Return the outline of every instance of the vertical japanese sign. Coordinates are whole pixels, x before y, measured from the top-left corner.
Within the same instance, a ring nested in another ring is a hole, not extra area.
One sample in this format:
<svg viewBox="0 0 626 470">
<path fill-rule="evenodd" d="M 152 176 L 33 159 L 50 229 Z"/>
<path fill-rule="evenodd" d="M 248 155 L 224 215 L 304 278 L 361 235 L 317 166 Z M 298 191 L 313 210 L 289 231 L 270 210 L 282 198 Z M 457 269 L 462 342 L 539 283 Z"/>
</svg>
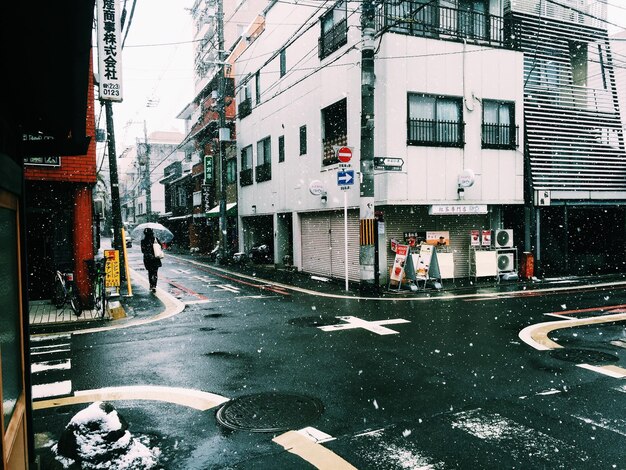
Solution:
<svg viewBox="0 0 626 470">
<path fill-rule="evenodd" d="M 207 185 L 213 182 L 213 157 L 211 156 L 205 155 L 204 158 L 204 184 Z"/>
<path fill-rule="evenodd" d="M 120 274 L 120 269 L 119 250 L 104 250 L 104 255 L 106 259 L 105 274 L 105 287 L 118 287 L 121 285 Z"/>
<path fill-rule="evenodd" d="M 118 0 L 97 0 L 97 37 L 99 64 L 99 99 L 120 102 L 122 101 L 122 72 L 120 32 L 120 16 L 121 12 Z"/>
</svg>

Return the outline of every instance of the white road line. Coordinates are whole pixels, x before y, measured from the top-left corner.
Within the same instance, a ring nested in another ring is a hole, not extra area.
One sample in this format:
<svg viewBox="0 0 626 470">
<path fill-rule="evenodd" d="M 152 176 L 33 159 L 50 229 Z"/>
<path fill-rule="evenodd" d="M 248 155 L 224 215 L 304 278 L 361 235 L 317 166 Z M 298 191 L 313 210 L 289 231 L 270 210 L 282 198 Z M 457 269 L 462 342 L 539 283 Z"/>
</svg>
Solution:
<svg viewBox="0 0 626 470">
<path fill-rule="evenodd" d="M 575 320 L 578 318 L 563 315 L 552 313 L 544 313 L 545 316 L 549 316 L 565 320 Z"/>
<path fill-rule="evenodd" d="M 63 343 L 59 344 L 56 344 L 39 346 L 35 346 L 31 347 L 31 351 L 41 351 L 48 350 L 52 348 L 66 348 L 69 350 L 70 343 Z"/>
<path fill-rule="evenodd" d="M 71 359 L 61 361 L 47 361 L 35 363 L 31 364 L 31 373 L 37 373 L 49 370 L 67 370 L 71 369 Z"/>
<path fill-rule="evenodd" d="M 71 350 L 69 348 L 66 348 L 62 349 L 58 349 L 41 351 L 37 351 L 31 350 L 31 356 L 39 356 L 57 353 L 63 353 L 68 352 Z"/>
<path fill-rule="evenodd" d="M 171 271 L 173 271 L 180 274 L 189 274 L 192 273 L 188 270 L 180 269 L 174 269 Z"/>
<path fill-rule="evenodd" d="M 30 340 L 32 344 L 33 343 L 55 340 L 59 339 L 68 340 L 71 338 L 71 334 L 50 334 L 52 335 L 36 336 L 31 336 Z"/>
<path fill-rule="evenodd" d="M 193 276 L 193 278 L 202 282 L 210 284 L 219 282 L 219 280 L 205 276 L 195 275 L 197 276 Z"/>
<path fill-rule="evenodd" d="M 213 303 L 224 302 L 227 300 L 222 298 L 220 299 L 204 299 L 200 300 L 184 301 L 185 305 L 192 305 Z M 276 296 L 254 295 L 249 295 L 247 296 L 237 296 L 236 299 L 238 301 L 244 299 L 276 299 L 280 298 Z M 228 301 L 232 301 L 232 299 L 228 299 Z"/>
<path fill-rule="evenodd" d="M 295 432 L 303 435 L 311 440 L 316 443 L 320 443 L 329 442 L 337 439 L 336 438 L 317 429 L 313 427 L 307 427 L 301 429 Z"/>
<path fill-rule="evenodd" d="M 58 397 L 63 395 L 67 395 L 71 394 L 72 390 L 72 383 L 70 379 L 65 381 L 57 382 L 47 384 L 37 385 L 32 385 L 32 395 L 33 399 L 40 399 L 45 398 Z"/>
<path fill-rule="evenodd" d="M 229 284 L 222 284 L 220 285 L 216 285 L 215 287 L 220 289 L 236 293 L 240 292 L 240 289 L 236 287 Z"/>
<path fill-rule="evenodd" d="M 216 302 L 221 301 L 218 299 L 203 299 L 201 300 L 185 301 L 183 302 L 187 305 L 191 305 L 204 304 Z"/>
<path fill-rule="evenodd" d="M 614 428 L 605 422 L 601 422 L 595 421 L 581 416 L 571 415 L 575 418 L 587 424 L 607 430 L 618 434 L 626 437 L 626 432 Z"/>
<path fill-rule="evenodd" d="M 599 373 L 610 377 L 615 378 L 621 379 L 626 378 L 626 370 L 622 368 L 614 366 L 596 366 L 588 364 L 577 364 L 577 368 L 578 367 Z"/>
</svg>

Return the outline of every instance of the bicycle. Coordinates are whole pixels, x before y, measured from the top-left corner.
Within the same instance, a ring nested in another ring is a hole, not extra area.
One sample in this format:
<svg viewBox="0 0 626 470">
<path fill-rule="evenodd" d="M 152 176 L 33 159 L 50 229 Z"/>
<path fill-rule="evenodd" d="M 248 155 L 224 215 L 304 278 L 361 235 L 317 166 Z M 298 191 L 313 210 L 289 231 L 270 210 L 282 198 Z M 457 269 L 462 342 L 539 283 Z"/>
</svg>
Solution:
<svg viewBox="0 0 626 470">
<path fill-rule="evenodd" d="M 93 307 L 102 319 L 105 316 L 107 300 L 105 280 L 106 257 L 101 260 L 86 260 L 92 281 L 92 286 L 91 299 Z"/>
<path fill-rule="evenodd" d="M 80 316 L 82 312 L 82 308 L 79 296 L 78 291 L 74 284 L 74 276 L 72 272 L 63 272 L 57 269 L 54 276 L 53 295 L 53 302 L 57 309 L 62 309 L 68 303 L 76 316 Z"/>
</svg>

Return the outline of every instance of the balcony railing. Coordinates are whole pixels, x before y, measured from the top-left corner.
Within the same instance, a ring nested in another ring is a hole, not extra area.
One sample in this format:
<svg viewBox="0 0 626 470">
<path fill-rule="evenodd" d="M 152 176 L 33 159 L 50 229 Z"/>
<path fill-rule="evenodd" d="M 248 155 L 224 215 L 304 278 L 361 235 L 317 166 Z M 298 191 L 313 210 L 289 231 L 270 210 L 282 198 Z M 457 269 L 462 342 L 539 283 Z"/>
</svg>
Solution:
<svg viewBox="0 0 626 470">
<path fill-rule="evenodd" d="M 483 123 L 482 126 L 482 148 L 503 149 L 516 149 L 518 140 L 519 126 L 504 125 Z"/>
<path fill-rule="evenodd" d="M 336 24 L 327 32 L 321 35 L 318 46 L 319 46 L 318 54 L 320 59 L 322 59 L 328 56 L 333 52 L 337 50 L 344 45 L 347 44 L 347 20 L 342 20 Z"/>
<path fill-rule="evenodd" d="M 247 116 L 251 114 L 252 106 L 251 100 L 248 98 L 238 103 L 238 115 L 239 119 L 242 119 Z"/>
<path fill-rule="evenodd" d="M 257 183 L 271 180 L 271 163 L 264 163 L 256 166 L 256 176 L 255 178 Z"/>
<path fill-rule="evenodd" d="M 408 134 L 407 143 L 411 145 L 435 146 L 454 147 L 464 147 L 464 123 L 459 121 L 446 121 L 419 119 L 409 119 L 408 124 Z"/>
<path fill-rule="evenodd" d="M 253 169 L 251 168 L 247 168 L 249 169 L 244 169 L 240 171 L 239 178 L 240 186 L 245 186 L 252 185 L 253 183 Z"/>
<path fill-rule="evenodd" d="M 428 37 L 449 40 L 465 40 L 473 43 L 490 45 L 500 47 L 519 49 L 519 38 L 511 16 L 506 18 L 485 13 L 464 10 L 440 6 L 433 3 L 425 3 L 417 1 L 406 1 L 395 4 L 385 1 L 382 8 L 377 10 L 376 23 L 376 30 L 380 33 L 388 31 L 420 37 Z"/>
</svg>

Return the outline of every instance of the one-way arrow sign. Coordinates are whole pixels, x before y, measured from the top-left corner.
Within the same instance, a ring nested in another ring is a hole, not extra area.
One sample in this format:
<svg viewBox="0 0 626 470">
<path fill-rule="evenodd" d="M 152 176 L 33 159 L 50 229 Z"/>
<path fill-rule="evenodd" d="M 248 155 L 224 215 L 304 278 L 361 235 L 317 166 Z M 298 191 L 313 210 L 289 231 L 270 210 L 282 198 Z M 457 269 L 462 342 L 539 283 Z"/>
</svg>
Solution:
<svg viewBox="0 0 626 470">
<path fill-rule="evenodd" d="M 341 171 L 337 171 L 337 181 L 339 186 L 353 185 L 354 183 L 354 170 L 345 170 Z"/>
</svg>

